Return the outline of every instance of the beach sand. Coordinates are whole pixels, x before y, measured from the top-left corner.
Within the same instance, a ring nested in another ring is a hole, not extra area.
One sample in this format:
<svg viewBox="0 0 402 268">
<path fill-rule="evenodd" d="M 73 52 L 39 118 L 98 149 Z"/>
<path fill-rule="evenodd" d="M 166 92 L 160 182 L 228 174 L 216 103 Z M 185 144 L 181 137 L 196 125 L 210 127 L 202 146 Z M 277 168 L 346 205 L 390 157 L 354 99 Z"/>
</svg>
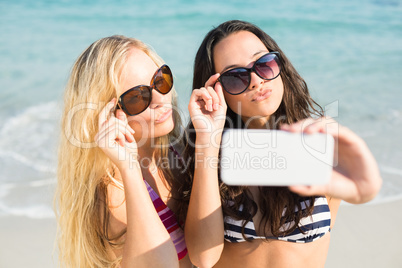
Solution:
<svg viewBox="0 0 402 268">
<path fill-rule="evenodd" d="M 400 229 L 402 225 L 402 200 L 387 203 L 366 205 L 342 205 L 339 210 L 335 225 L 331 233 L 331 241 L 326 268 L 338 268 L 361 267 L 370 268 L 385 267 L 390 268 L 402 267 L 402 246 L 398 244 L 402 239 L 402 233 Z M 54 248 L 54 242 L 56 231 L 56 224 L 55 219 L 32 219 L 25 217 L 11 216 L 7 217 L 0 217 L 0 236 L 2 240 L 0 247 L 0 268 L 23 268 L 27 267 L 34 268 L 58 267 L 58 260 Z"/>
<path fill-rule="evenodd" d="M 402 246 L 399 244 L 402 240 L 402 200 L 378 204 L 348 205 L 344 205 L 340 207 L 334 227 L 331 233 L 331 241 L 327 260 L 325 268 L 349 268 L 354 267 L 376 268 L 380 267 L 393 268 L 397 268 L 402 267 Z"/>
<path fill-rule="evenodd" d="M 6 217 L 0 217 L 0 235 L 2 242 L 0 245 L 0 268 L 43 268 L 58 267 L 58 258 L 55 252 L 56 219 L 33 219 L 22 216 L 8 216 Z"/>
</svg>

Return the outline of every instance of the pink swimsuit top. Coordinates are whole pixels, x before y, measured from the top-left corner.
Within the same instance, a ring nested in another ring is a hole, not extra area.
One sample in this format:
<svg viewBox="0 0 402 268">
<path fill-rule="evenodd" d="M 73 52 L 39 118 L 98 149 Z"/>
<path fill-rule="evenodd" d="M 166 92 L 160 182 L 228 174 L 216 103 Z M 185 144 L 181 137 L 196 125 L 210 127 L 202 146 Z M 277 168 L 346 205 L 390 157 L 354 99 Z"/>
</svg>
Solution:
<svg viewBox="0 0 402 268">
<path fill-rule="evenodd" d="M 174 214 L 161 199 L 148 183 L 144 180 L 145 183 L 154 206 L 159 216 L 167 231 L 168 231 L 177 251 L 178 259 L 180 260 L 186 256 L 187 250 L 183 231 L 178 224 L 177 220 Z"/>
</svg>

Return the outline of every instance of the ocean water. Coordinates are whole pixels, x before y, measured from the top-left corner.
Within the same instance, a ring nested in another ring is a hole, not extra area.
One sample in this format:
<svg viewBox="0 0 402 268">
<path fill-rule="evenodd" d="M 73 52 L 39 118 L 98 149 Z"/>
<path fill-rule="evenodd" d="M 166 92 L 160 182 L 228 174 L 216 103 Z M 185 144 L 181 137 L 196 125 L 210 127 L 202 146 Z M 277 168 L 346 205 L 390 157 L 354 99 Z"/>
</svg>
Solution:
<svg viewBox="0 0 402 268">
<path fill-rule="evenodd" d="M 80 53 L 95 40 L 109 35 L 120 34 L 138 38 L 151 45 L 173 69 L 181 109 L 185 112 L 191 91 L 192 65 L 196 51 L 205 34 L 213 27 L 228 19 L 241 19 L 255 23 L 274 38 L 308 83 L 312 95 L 321 105 L 326 107 L 329 114 L 364 138 L 378 161 L 384 182 L 383 187 L 375 202 L 385 202 L 402 196 L 402 0 L 360 0 L 352 1 L 342 0 L 327 2 L 317 0 L 295 1 L 244 1 L 230 0 L 218 2 L 213 0 L 137 1 L 94 1 L 4 0 L 0 2 L 0 113 L 0 215 L 23 215 L 35 218 L 55 217 L 52 210 L 53 194 L 56 182 L 57 146 L 63 90 L 73 63 Z"/>
</svg>

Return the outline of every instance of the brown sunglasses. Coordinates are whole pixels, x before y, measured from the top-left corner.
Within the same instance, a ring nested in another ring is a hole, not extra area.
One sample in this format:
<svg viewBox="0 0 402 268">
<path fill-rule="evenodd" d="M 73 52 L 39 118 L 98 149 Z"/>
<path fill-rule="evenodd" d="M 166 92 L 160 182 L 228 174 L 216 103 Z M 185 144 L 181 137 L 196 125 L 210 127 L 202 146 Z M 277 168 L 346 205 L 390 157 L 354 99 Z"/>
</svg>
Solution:
<svg viewBox="0 0 402 268">
<path fill-rule="evenodd" d="M 163 65 L 156 71 L 151 80 L 150 86 L 144 85 L 139 85 L 131 88 L 121 95 L 118 101 L 117 106 L 123 110 L 127 115 L 131 116 L 136 115 L 142 112 L 147 109 L 150 104 L 152 100 L 152 89 L 158 90 L 157 91 L 162 94 L 166 94 L 169 93 L 173 86 L 173 78 L 172 73 L 168 65 Z"/>
</svg>

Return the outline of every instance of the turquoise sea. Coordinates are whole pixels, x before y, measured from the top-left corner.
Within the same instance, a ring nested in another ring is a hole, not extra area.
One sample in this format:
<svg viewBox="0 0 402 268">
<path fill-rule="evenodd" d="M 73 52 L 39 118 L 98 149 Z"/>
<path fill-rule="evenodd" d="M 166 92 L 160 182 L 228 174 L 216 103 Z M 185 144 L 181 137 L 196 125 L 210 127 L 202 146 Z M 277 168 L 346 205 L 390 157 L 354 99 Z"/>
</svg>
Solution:
<svg viewBox="0 0 402 268">
<path fill-rule="evenodd" d="M 81 52 L 96 39 L 115 34 L 121 34 L 141 39 L 152 46 L 172 68 L 180 100 L 180 106 L 185 112 L 191 91 L 192 65 L 196 51 L 205 34 L 213 27 L 228 19 L 241 19 L 255 23 L 275 39 L 308 83 L 313 96 L 322 106 L 326 106 L 329 114 L 364 138 L 373 152 L 379 164 L 384 181 L 382 190 L 374 202 L 382 202 L 402 197 L 402 0 L 396 0 L 280 1 L 197 0 L 149 1 L 99 1 L 1 0 L 0 6 L 0 215 L 22 215 L 39 218 L 53 217 L 52 199 L 56 178 L 56 151 L 63 90 L 72 64 Z"/>
</svg>

